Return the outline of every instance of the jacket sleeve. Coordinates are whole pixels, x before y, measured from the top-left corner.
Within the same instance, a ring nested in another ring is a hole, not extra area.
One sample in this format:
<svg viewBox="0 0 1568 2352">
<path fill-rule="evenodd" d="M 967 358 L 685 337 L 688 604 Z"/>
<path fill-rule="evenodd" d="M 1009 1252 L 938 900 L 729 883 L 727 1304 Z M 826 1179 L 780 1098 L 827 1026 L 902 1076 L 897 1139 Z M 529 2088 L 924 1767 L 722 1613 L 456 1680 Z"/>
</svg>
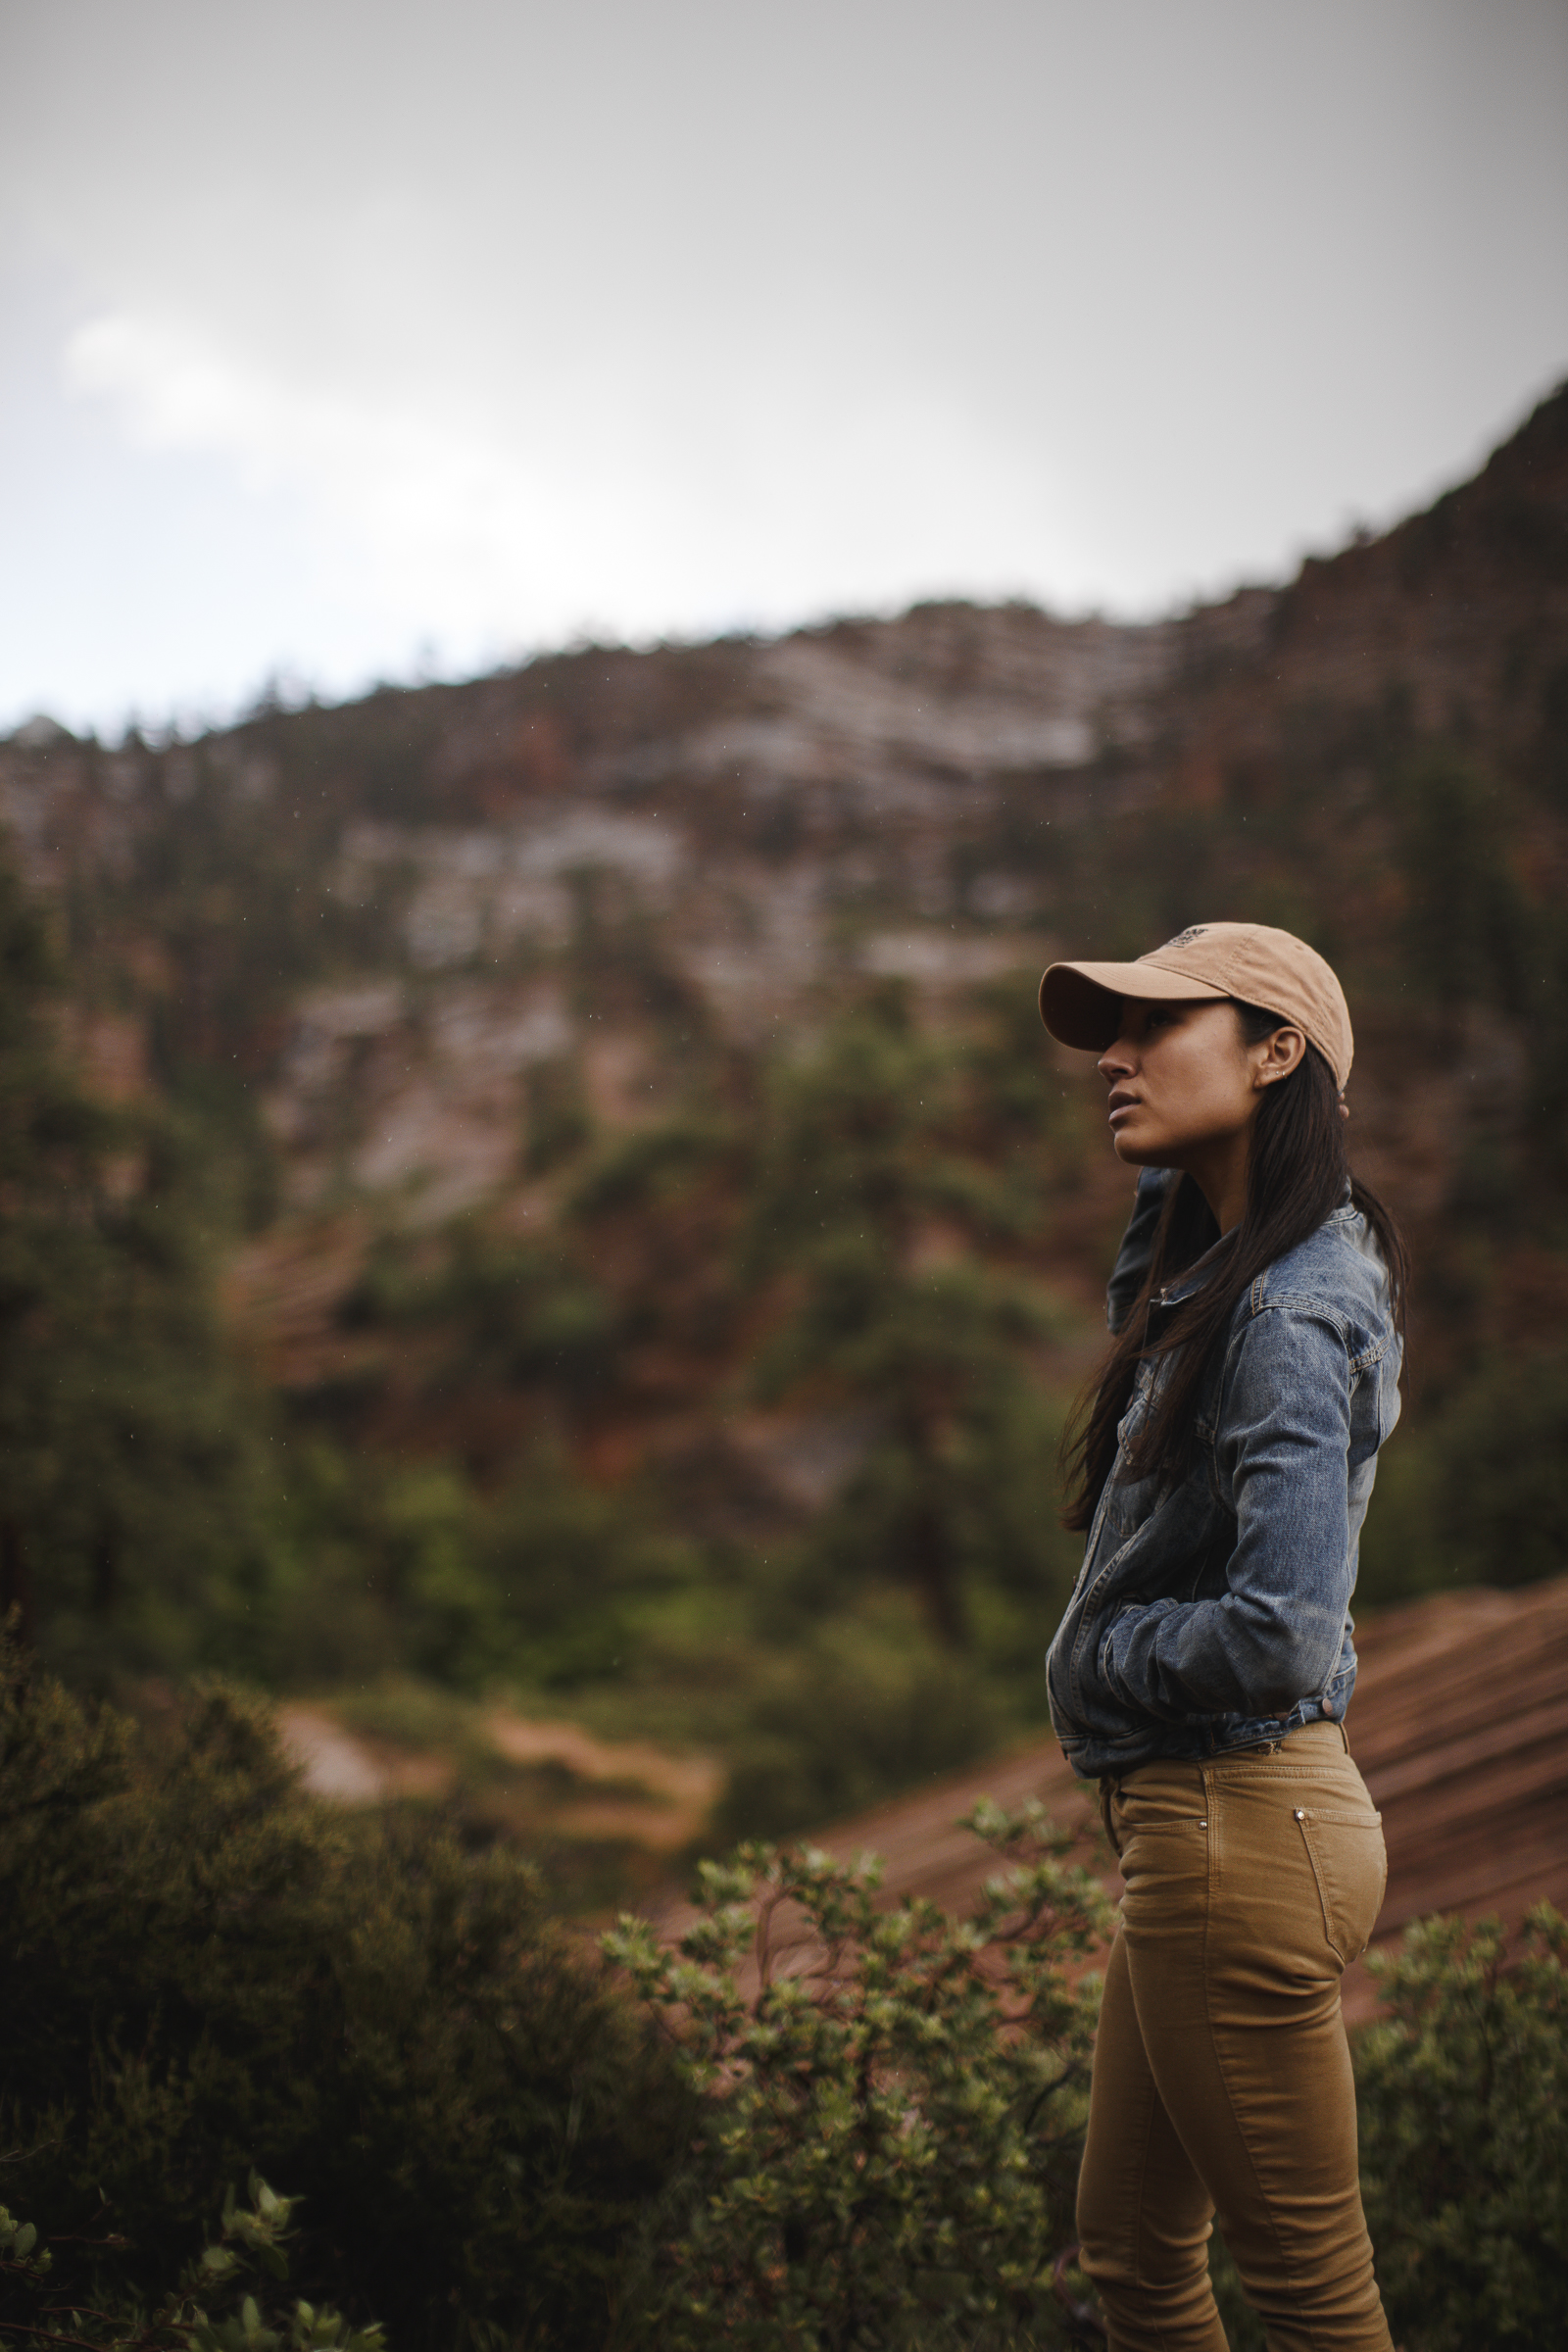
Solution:
<svg viewBox="0 0 1568 2352">
<path fill-rule="evenodd" d="M 1106 1315 L 1108 1329 L 1113 1336 L 1118 1335 L 1150 1270 L 1156 1231 L 1169 1187 L 1180 1180 L 1178 1172 L 1147 1167 L 1140 1171 L 1131 1217 L 1123 1236 L 1107 1287 Z"/>
<path fill-rule="evenodd" d="M 1281 1717 L 1328 1685 L 1340 1654 L 1350 1592 L 1349 1465 L 1351 1372 L 1346 1340 L 1333 1322 L 1300 1308 L 1266 1307 L 1247 1324 L 1228 1379 L 1216 1450 L 1216 1470 L 1237 1513 L 1237 1541 L 1226 1566 L 1227 1592 L 1216 1598 L 1129 1604 L 1113 1619 L 1102 1644 L 1102 1667 L 1109 1684 L 1129 1704 L 1165 1719 L 1200 1714 Z"/>
</svg>

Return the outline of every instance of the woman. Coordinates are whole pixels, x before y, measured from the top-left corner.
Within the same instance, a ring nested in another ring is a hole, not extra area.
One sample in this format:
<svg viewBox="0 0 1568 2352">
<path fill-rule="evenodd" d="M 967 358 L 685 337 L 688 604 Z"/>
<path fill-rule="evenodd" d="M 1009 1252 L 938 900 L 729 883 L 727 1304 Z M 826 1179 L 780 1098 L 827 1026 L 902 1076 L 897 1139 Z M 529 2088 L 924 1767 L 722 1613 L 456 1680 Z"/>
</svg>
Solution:
<svg viewBox="0 0 1568 2352">
<path fill-rule="evenodd" d="M 1273 2352 L 1391 2352 L 1359 2196 L 1353 2088 L 1339 1997 L 1341 1973 L 1369 1939 L 1387 1876 L 1381 1828 L 1342 1729 L 1356 1675 L 1348 1607 L 1377 1450 L 1396 1421 L 1402 1250 L 1388 1215 L 1348 1171 L 1342 1098 L 1353 1048 L 1346 1002 L 1330 966 L 1300 940 L 1261 925 L 1202 924 L 1131 964 L 1056 963 L 1041 982 L 1041 1014 L 1058 1041 L 1099 1053 L 1116 1154 L 1143 1172 L 1109 1295 L 1113 1348 L 1069 1444 L 1070 1524 L 1087 1531 L 1085 1562 L 1048 1661 L 1052 1719 L 1074 1770 L 1095 1779 L 1127 1891 L 1105 1982 L 1079 2199 L 1081 2263 L 1100 2290 L 1113 2352 L 1224 2352 L 1205 2258 L 1216 2220 Z"/>
</svg>

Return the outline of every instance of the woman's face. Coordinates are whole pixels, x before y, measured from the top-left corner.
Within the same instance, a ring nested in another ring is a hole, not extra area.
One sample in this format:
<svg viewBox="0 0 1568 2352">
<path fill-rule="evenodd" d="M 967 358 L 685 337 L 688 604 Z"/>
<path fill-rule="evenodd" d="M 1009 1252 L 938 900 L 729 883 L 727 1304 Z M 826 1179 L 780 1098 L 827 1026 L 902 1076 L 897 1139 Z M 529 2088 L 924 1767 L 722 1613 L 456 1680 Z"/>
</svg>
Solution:
<svg viewBox="0 0 1568 2352">
<path fill-rule="evenodd" d="M 1235 1005 L 1228 1000 L 1174 1002 L 1126 999 L 1121 1001 L 1119 1035 L 1096 1065 L 1108 1082 L 1108 1116 L 1116 1153 L 1127 1164 L 1189 1169 L 1202 1183 L 1206 1164 L 1244 1152 L 1265 1085 L 1293 1070 L 1305 1048 L 1300 1031 L 1283 1026 L 1257 1046 L 1246 1044 Z"/>
</svg>

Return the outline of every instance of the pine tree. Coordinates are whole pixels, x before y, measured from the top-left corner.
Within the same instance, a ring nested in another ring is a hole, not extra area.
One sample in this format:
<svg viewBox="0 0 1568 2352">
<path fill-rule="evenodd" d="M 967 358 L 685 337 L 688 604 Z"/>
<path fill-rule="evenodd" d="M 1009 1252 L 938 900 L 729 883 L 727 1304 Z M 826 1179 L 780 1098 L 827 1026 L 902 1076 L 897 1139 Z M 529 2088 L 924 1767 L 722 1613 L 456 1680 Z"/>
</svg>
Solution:
<svg viewBox="0 0 1568 2352">
<path fill-rule="evenodd" d="M 1027 1355 L 1050 1322 L 1050 1307 L 1021 1273 L 988 1266 L 971 1245 L 1010 1227 L 1016 1212 L 1002 1182 L 968 1148 L 956 1060 L 909 1026 L 894 997 L 841 1019 L 816 1054 L 786 1073 L 777 1092 L 754 1214 L 753 1264 L 784 1275 L 794 1305 L 759 1366 L 763 1392 L 832 1397 L 871 1416 L 876 1432 L 859 1470 L 816 1538 L 836 1580 L 867 1571 L 913 1588 L 934 1635 L 952 1648 L 969 1640 L 966 1589 L 976 1577 L 1040 1590 L 1060 1550 L 1053 1510 L 1054 1416 Z"/>
<path fill-rule="evenodd" d="M 63 981 L 44 919 L 12 873 L 0 869 L 0 1607 L 15 1611 L 20 1632 L 75 1672 L 101 1679 L 125 1668 L 176 1668 L 214 1658 L 244 1663 L 262 1635 L 267 1471 L 259 1444 L 259 1415 L 226 1357 L 178 1126 L 155 1112 L 115 1110 L 87 1097 L 59 1045 Z"/>
</svg>

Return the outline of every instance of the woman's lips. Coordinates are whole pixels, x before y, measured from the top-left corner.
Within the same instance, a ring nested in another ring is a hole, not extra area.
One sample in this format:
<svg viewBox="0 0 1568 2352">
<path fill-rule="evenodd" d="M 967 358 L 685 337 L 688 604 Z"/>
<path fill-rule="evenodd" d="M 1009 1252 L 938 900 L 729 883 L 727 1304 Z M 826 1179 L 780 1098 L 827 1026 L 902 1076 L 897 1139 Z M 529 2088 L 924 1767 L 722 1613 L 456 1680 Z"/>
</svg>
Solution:
<svg viewBox="0 0 1568 2352">
<path fill-rule="evenodd" d="M 1113 1128 L 1139 1106 L 1137 1100 L 1132 1098 L 1123 1098 L 1119 1100 L 1112 1098 L 1108 1110 L 1108 1122 Z"/>
</svg>

